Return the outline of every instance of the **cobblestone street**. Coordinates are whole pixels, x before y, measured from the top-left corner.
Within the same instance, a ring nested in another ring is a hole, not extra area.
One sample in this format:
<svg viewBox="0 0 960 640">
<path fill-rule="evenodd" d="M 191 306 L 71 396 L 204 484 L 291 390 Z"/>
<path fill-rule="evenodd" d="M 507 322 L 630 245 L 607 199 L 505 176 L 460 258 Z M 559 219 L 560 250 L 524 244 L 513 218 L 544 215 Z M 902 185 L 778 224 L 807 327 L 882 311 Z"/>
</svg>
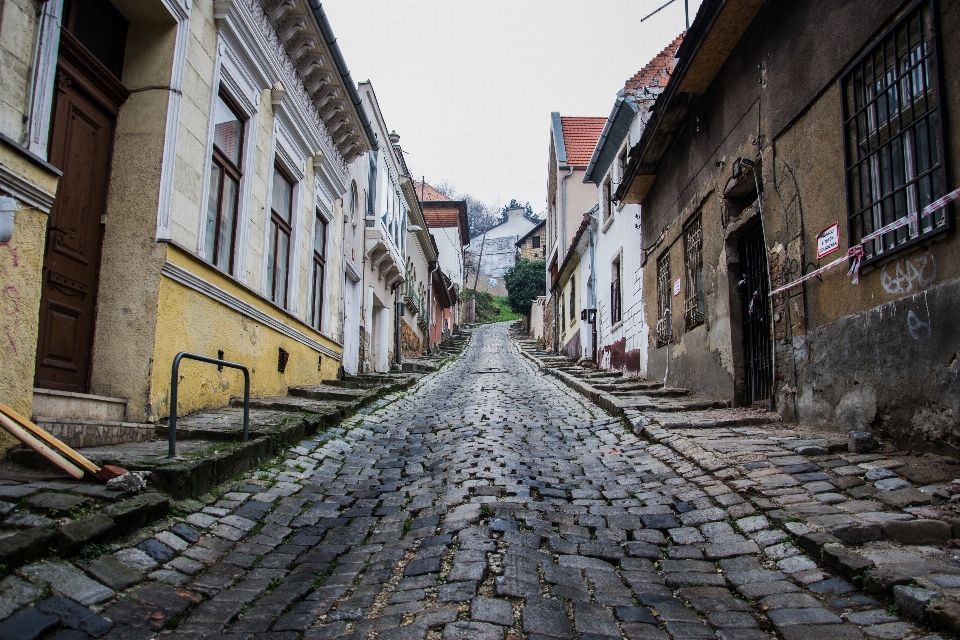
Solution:
<svg viewBox="0 0 960 640">
<path fill-rule="evenodd" d="M 106 635 L 109 639 L 192 638 L 223 634 L 232 639 L 416 638 L 489 639 L 509 637 L 595 640 L 603 638 L 785 638 L 919 637 L 925 634 L 844 580 L 823 571 L 793 543 L 811 529 L 782 515 L 768 497 L 745 498 L 665 444 L 652 444 L 536 368 L 519 354 L 504 323 L 476 328 L 464 355 L 407 392 L 389 397 L 341 425 L 295 447 L 281 464 L 253 472 L 205 508 L 132 541 L 139 543 L 78 566 L 57 561 L 30 564 L 0 583 L 6 611 L 23 607 L 0 624 L 3 640 L 33 638 L 63 622 L 62 640 Z M 779 453 L 777 474 L 757 476 L 771 490 L 799 484 L 790 476 L 820 469 L 792 451 Z M 732 447 L 703 441 L 699 455 L 711 446 L 725 456 Z"/>
</svg>

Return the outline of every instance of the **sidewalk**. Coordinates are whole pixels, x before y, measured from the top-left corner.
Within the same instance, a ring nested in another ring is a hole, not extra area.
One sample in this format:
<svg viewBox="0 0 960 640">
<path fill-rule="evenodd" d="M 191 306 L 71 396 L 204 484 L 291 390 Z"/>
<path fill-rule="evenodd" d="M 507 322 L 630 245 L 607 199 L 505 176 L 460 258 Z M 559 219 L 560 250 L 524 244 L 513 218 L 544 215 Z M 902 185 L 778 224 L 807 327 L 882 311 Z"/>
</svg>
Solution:
<svg viewBox="0 0 960 640">
<path fill-rule="evenodd" d="M 579 367 L 569 360 L 541 352 L 535 342 L 515 334 L 519 351 L 541 369 L 623 419 L 637 434 L 656 444 L 649 451 L 666 464 L 701 468 L 722 483 L 709 492 L 727 508 L 732 528 L 744 534 L 769 567 L 789 577 L 790 583 L 760 581 L 740 589 L 743 596 L 803 590 L 825 600 L 886 602 L 889 615 L 874 614 L 864 632 L 879 638 L 902 638 L 914 633 L 897 618 L 912 619 L 949 633 L 960 633 L 960 479 L 960 468 L 954 460 L 931 454 L 919 455 L 898 451 L 889 445 L 868 453 L 851 453 L 843 434 L 823 433 L 782 423 L 778 415 L 745 408 L 724 408 L 724 403 L 692 398 L 687 390 L 666 390 L 659 384 Z M 845 617 L 863 625 L 866 617 L 854 612 Z"/>
</svg>

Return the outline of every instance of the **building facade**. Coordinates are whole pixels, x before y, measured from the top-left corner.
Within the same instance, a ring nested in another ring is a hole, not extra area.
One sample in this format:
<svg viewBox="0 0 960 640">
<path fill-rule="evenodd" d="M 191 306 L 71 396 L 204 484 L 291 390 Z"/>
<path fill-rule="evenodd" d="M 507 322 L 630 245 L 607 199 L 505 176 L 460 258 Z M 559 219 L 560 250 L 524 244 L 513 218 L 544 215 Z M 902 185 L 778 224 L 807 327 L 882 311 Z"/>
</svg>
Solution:
<svg viewBox="0 0 960 640">
<path fill-rule="evenodd" d="M 956 206 L 939 200 L 960 185 L 956 114 L 960 112 L 959 17 L 945 2 L 889 0 L 830 3 L 817 7 L 777 0 L 705 1 L 677 54 L 678 64 L 642 137 L 630 153 L 624 181 L 614 195 L 625 202 L 641 203 L 645 239 L 641 250 L 647 323 L 653 328 L 668 309 L 673 314 L 672 331 L 650 332 L 648 377 L 662 377 L 669 357 L 670 383 L 741 404 L 771 403 L 789 418 L 840 430 L 867 429 L 891 439 L 960 454 L 960 391 L 955 354 L 960 350 L 957 242 L 952 228 Z M 798 51 L 818 51 L 817 65 L 810 65 Z M 801 279 L 836 260 L 837 267 Z"/>
<path fill-rule="evenodd" d="M 582 183 L 594 149 L 606 122 L 606 118 L 584 117 L 563 117 L 555 111 L 551 116 L 550 140 L 548 166 L 546 249 L 547 288 L 550 295 L 547 305 L 550 309 L 545 318 L 544 335 L 547 347 L 556 352 L 567 351 L 579 353 L 579 345 L 571 346 L 563 342 L 560 334 L 573 335 L 569 323 L 559 325 L 561 303 L 568 309 L 570 302 L 569 290 L 566 295 L 559 295 L 570 282 L 559 282 L 560 269 L 573 245 L 573 240 L 583 222 L 583 216 L 595 206 L 596 190 L 593 185 Z"/>
<path fill-rule="evenodd" d="M 522 260 L 527 260 L 532 261 L 545 259 L 546 219 L 539 222 L 523 236 L 515 242 L 516 249 L 515 253 L 517 261 Z"/>
<path fill-rule="evenodd" d="M 592 155 L 582 181 L 597 186 L 596 223 L 589 233 L 590 259 L 586 291 L 588 308 L 595 309 L 595 323 L 591 334 L 596 344 L 582 354 L 590 357 L 600 368 L 618 370 L 630 375 L 645 376 L 650 326 L 644 311 L 643 281 L 638 246 L 642 246 L 645 238 L 640 223 L 640 205 L 615 200 L 613 196 L 622 182 L 630 147 L 639 140 L 657 98 L 667 85 L 682 36 L 678 38 L 628 81 L 619 93 Z"/>
<path fill-rule="evenodd" d="M 342 235 L 339 221 L 350 162 L 376 145 L 353 84 L 322 9 L 302 0 L 236 0 L 229 2 L 154 0 L 53 0 L 43 3 L 25 104 L 26 126 L 15 134 L 33 154 L 62 172 L 42 243 L 31 240 L 32 281 L 39 284 L 39 305 L 20 305 L 20 322 L 39 327 L 33 345 L 23 343 L 18 352 L 34 351 L 33 416 L 55 418 L 66 397 L 118 405 L 126 422 L 154 421 L 169 414 L 169 368 L 176 352 L 189 351 L 242 363 L 251 369 L 254 395 L 283 394 L 290 385 L 315 383 L 338 374 L 342 347 Z M 243 389 L 240 374 L 194 363 L 182 367 L 180 411 L 225 405 Z M 18 24 L 5 18 L 16 3 L 4 3 L 3 31 Z M 32 4 L 17 9 L 33 15 Z"/>
<path fill-rule="evenodd" d="M 521 207 L 507 209 L 504 221 L 473 238 L 465 250 L 465 259 L 467 267 L 467 286 L 500 297 L 508 295 L 503 276 L 517 262 L 516 245 L 519 238 L 526 236 L 538 222 L 529 218 L 525 209 Z"/>
</svg>

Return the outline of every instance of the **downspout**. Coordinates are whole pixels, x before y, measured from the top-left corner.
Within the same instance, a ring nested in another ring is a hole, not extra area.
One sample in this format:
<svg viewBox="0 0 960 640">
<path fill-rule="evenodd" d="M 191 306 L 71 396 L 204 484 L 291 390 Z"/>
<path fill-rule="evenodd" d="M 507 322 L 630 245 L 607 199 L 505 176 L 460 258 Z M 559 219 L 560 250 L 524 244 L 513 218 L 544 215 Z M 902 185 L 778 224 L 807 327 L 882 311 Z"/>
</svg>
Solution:
<svg viewBox="0 0 960 640">
<path fill-rule="evenodd" d="M 597 292 L 596 290 L 597 282 L 595 266 L 595 239 L 592 221 L 588 226 L 590 246 L 590 285 L 589 287 L 590 295 L 588 299 L 588 309 L 597 309 Z M 599 333 L 597 319 L 597 314 L 594 314 L 595 320 L 591 337 L 592 342 L 591 355 L 598 352 L 598 341 Z M 587 319 L 589 320 L 589 310 Z M 588 327 L 590 322 L 587 322 Z"/>
<path fill-rule="evenodd" d="M 341 344 L 345 344 L 346 314 L 345 304 L 346 272 L 346 254 L 345 250 L 347 231 L 347 221 L 345 215 L 342 225 L 341 253 L 342 255 L 341 266 L 341 325 L 340 340 Z M 341 355 L 340 375 L 339 378 L 342 379 L 346 376 L 346 371 L 343 365 L 343 355 Z M 341 214 L 343 215 L 343 208 L 341 203 Z"/>
<path fill-rule="evenodd" d="M 400 300 L 399 285 L 394 288 L 395 303 L 395 363 L 399 370 L 402 370 L 402 342 L 401 325 L 404 312 L 404 306 L 402 301 Z"/>
<path fill-rule="evenodd" d="M 560 242 L 558 256 L 558 261 L 562 264 L 566 254 L 566 180 L 573 175 L 574 171 L 573 167 L 568 167 L 568 173 L 561 177 L 561 227 Z M 557 315 L 558 311 L 558 305 L 556 295 L 554 295 L 554 352 L 559 354 L 559 327 Z"/>
<path fill-rule="evenodd" d="M 28 95 L 26 103 L 26 115 L 23 121 L 24 131 L 21 142 L 24 147 L 30 148 L 30 132 L 33 125 L 30 119 L 33 115 L 36 92 L 37 75 L 40 53 L 43 43 L 43 37 L 48 21 L 52 16 L 48 15 L 49 0 L 43 0 L 38 10 L 39 18 L 33 52 Z"/>
<path fill-rule="evenodd" d="M 428 274 L 427 301 L 428 328 L 427 331 L 427 347 L 428 353 L 432 353 L 432 347 L 431 338 L 434 316 L 432 289 L 433 276 L 439 268 L 439 260 L 432 262 Z"/>
</svg>

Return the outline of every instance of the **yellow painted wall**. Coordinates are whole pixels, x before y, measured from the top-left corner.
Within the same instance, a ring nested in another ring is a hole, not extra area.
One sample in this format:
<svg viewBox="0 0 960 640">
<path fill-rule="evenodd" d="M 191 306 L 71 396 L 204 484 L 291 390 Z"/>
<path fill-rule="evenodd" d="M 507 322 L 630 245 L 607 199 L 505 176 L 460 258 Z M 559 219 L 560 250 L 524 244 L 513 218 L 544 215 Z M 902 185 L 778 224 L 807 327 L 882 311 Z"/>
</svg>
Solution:
<svg viewBox="0 0 960 640">
<path fill-rule="evenodd" d="M 32 393 L 35 369 L 43 259 L 47 215 L 36 209 L 21 204 L 21 208 L 15 212 L 13 237 L 9 243 L 0 243 L 0 364 L 0 401 L 27 417 L 32 414 Z M 0 142 L 0 164 L 34 184 L 49 192 L 56 192 L 57 177 L 34 165 Z M 0 429 L 0 454 L 16 444 L 15 440 Z"/>
<path fill-rule="evenodd" d="M 169 415 L 170 372 L 173 359 L 178 352 L 185 351 L 216 357 L 218 350 L 224 350 L 224 359 L 248 366 L 251 376 L 251 395 L 261 397 L 286 394 L 287 386 L 319 384 L 322 380 L 336 378 L 340 360 L 323 355 L 322 369 L 318 372 L 318 352 L 305 345 L 247 317 L 213 299 L 164 276 L 161 280 L 151 383 L 151 420 L 156 420 Z M 178 404 L 181 413 L 226 405 L 232 397 L 243 397 L 243 377 L 241 372 L 227 369 L 220 373 L 214 365 L 185 361 L 181 365 Z M 341 347 L 236 283 L 205 263 L 172 245 L 167 245 L 167 261 L 183 268 L 263 311 L 281 319 L 298 331 L 338 352 Z M 291 354 L 284 374 L 277 371 L 278 351 L 281 346 Z"/>
</svg>

